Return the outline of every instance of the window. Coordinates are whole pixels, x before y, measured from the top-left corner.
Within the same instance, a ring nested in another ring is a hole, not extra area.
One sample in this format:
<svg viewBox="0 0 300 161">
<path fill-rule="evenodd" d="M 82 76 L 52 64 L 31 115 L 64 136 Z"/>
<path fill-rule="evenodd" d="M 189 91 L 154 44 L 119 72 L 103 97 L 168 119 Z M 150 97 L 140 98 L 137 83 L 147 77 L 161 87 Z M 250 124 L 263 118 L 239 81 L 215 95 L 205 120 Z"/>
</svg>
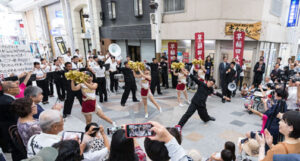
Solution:
<svg viewBox="0 0 300 161">
<path fill-rule="evenodd" d="M 177 12 L 184 11 L 185 1 L 186 0 L 164 0 L 164 12 Z"/>
<path fill-rule="evenodd" d="M 108 6 L 109 18 L 113 20 L 116 19 L 116 2 L 112 1 L 113 2 L 108 2 Z"/>
<path fill-rule="evenodd" d="M 136 17 L 138 17 L 143 15 L 143 0 L 134 0 L 134 13 Z"/>
</svg>

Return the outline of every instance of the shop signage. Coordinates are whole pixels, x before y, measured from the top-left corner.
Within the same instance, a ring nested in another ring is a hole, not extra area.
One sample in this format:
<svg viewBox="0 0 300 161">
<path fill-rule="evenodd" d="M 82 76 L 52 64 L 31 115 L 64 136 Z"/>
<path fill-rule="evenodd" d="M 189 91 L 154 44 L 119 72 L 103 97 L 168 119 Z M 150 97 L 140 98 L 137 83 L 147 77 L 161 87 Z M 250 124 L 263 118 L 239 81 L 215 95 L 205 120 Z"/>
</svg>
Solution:
<svg viewBox="0 0 300 161">
<path fill-rule="evenodd" d="M 60 30 L 59 30 L 54 29 L 50 30 L 51 35 L 54 36 L 61 36 Z"/>
<path fill-rule="evenodd" d="M 250 24 L 246 24 L 230 23 L 226 23 L 225 30 L 225 34 L 228 35 L 233 35 L 235 31 L 240 31 L 245 33 L 245 37 L 246 36 L 253 39 L 258 40 L 260 39 L 261 26 L 261 22 L 257 22 L 259 23 Z"/>
<path fill-rule="evenodd" d="M 168 56 L 169 68 L 171 64 L 171 61 L 173 61 L 173 56 L 177 56 L 177 42 L 169 42 L 168 45 Z"/>
<path fill-rule="evenodd" d="M 299 14 L 298 16 L 299 4 L 299 0 L 291 0 L 289 11 L 287 23 L 287 27 L 294 27 L 298 25 L 298 18 Z"/>
<path fill-rule="evenodd" d="M 235 31 L 237 32 L 234 32 L 233 49 L 234 47 L 234 57 L 239 64 L 242 65 L 242 61 L 243 57 L 244 46 L 245 32 Z"/>
<path fill-rule="evenodd" d="M 184 52 L 183 55 L 183 62 L 185 63 L 189 63 L 189 53 L 188 52 Z"/>
<path fill-rule="evenodd" d="M 59 11 L 55 11 L 55 16 L 58 18 L 63 18 L 63 13 L 60 9 Z"/>
<path fill-rule="evenodd" d="M 204 60 L 204 53 L 205 49 L 204 40 L 204 32 L 198 32 L 200 33 L 195 33 L 195 59 L 199 60 L 200 59 Z"/>
<path fill-rule="evenodd" d="M 25 71 L 32 71 L 32 70 L 34 59 L 30 51 L 30 48 L 24 45 L 0 45 L 0 72 L 2 77 L 7 77 L 11 74 L 13 73 L 17 75 Z"/>
</svg>

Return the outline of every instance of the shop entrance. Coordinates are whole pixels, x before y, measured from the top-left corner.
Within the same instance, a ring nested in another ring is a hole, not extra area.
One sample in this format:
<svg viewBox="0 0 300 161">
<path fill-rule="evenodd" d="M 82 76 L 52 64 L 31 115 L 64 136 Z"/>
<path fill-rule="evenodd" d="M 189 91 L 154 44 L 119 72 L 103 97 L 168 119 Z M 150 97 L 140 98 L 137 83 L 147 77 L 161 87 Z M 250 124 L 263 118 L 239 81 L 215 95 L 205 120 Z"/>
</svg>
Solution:
<svg viewBox="0 0 300 161">
<path fill-rule="evenodd" d="M 140 46 L 128 46 L 128 56 L 130 56 L 132 61 L 141 61 L 141 50 Z"/>
</svg>

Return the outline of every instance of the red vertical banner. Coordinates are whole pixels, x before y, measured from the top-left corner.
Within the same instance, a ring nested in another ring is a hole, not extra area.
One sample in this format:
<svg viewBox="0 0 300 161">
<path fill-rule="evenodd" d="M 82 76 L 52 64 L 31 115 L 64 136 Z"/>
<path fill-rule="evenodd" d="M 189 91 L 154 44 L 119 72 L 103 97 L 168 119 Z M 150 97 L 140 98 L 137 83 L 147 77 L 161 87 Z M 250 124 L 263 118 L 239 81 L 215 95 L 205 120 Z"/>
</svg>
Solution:
<svg viewBox="0 0 300 161">
<path fill-rule="evenodd" d="M 184 52 L 183 55 L 183 61 L 181 62 L 188 63 L 189 63 L 189 53 L 188 52 Z"/>
<path fill-rule="evenodd" d="M 169 68 L 171 64 L 171 61 L 173 61 L 173 56 L 177 56 L 177 42 L 169 42 L 168 45 L 168 58 Z"/>
<path fill-rule="evenodd" d="M 204 60 L 204 53 L 205 49 L 204 44 L 204 32 L 198 32 L 200 33 L 195 33 L 195 59 L 200 60 L 200 59 Z"/>
<path fill-rule="evenodd" d="M 240 65 L 244 65 L 242 63 L 244 48 L 245 32 L 235 31 L 234 34 L 233 47 L 234 45 L 234 58 L 235 58 L 237 62 L 239 62 Z"/>
</svg>

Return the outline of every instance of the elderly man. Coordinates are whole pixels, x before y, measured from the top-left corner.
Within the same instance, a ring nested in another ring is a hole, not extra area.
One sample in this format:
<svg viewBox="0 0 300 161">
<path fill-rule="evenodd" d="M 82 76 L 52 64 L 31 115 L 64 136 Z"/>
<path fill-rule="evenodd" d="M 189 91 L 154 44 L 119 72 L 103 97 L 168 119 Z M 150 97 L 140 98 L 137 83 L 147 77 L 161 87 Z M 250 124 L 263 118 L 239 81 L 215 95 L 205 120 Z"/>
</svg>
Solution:
<svg viewBox="0 0 300 161">
<path fill-rule="evenodd" d="M 0 145 L 4 153 L 5 152 L 11 152 L 12 148 L 11 147 L 11 140 L 9 135 L 8 130 L 11 125 L 15 125 L 17 122 L 17 118 L 18 118 L 14 112 L 13 113 L 11 103 L 15 100 L 15 96 L 19 94 L 20 92 L 19 86 L 17 82 L 9 81 L 4 81 L 6 82 L 2 82 L 3 93 L 4 94 L 0 96 Z"/>
<path fill-rule="evenodd" d="M 54 144 L 60 141 L 61 141 L 62 137 L 57 134 L 64 130 L 63 129 L 64 123 L 63 118 L 58 110 L 45 110 L 40 114 L 39 121 L 40 128 L 42 129 L 42 133 L 34 135 L 29 139 L 27 147 L 27 156 L 30 157 L 36 155 L 39 151 L 45 147 L 50 147 Z"/>
</svg>

